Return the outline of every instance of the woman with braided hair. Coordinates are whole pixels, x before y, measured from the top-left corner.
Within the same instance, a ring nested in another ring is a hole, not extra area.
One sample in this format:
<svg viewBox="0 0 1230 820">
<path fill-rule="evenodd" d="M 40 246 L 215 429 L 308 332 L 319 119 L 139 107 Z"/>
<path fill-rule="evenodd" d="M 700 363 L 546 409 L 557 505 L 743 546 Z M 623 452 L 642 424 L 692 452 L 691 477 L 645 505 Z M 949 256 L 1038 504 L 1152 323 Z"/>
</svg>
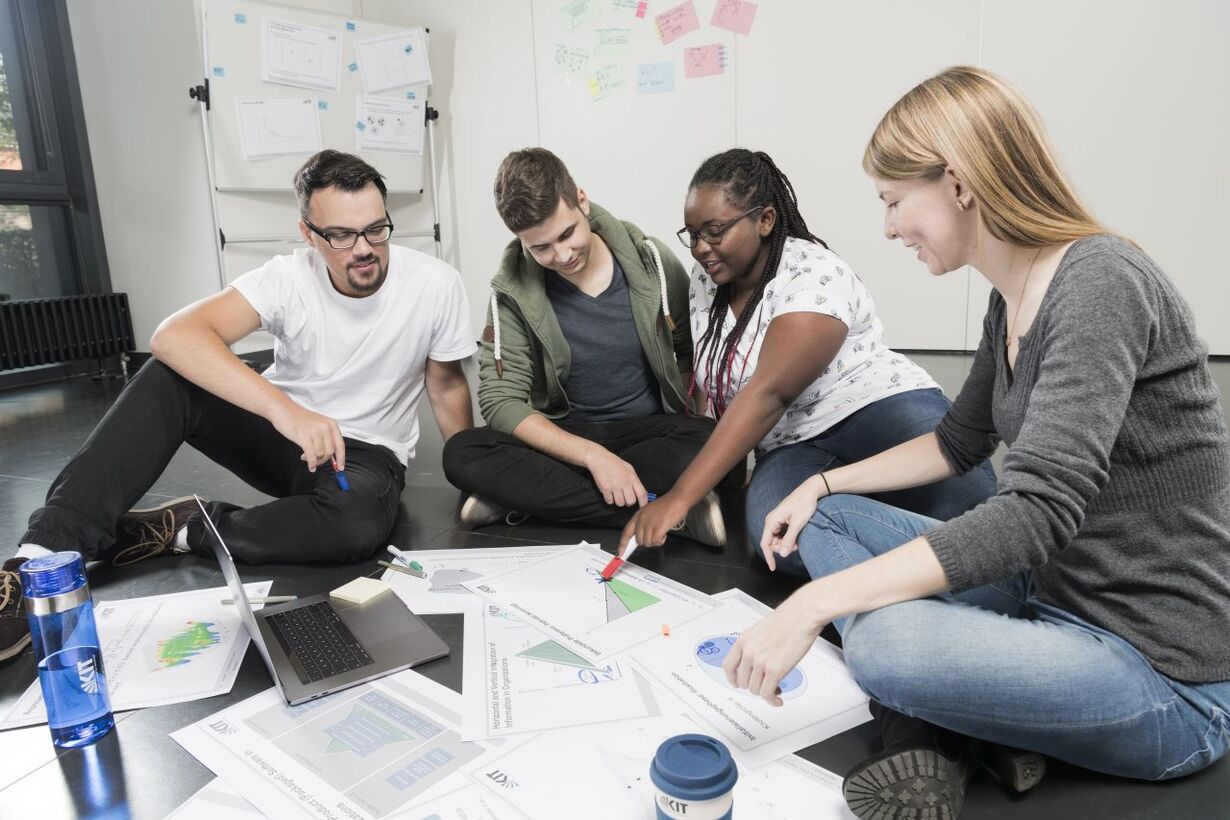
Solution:
<svg viewBox="0 0 1230 820">
<path fill-rule="evenodd" d="M 807 228 L 789 180 L 766 153 L 734 148 L 707 159 L 693 175 L 685 205 L 685 227 L 677 234 L 695 258 L 689 298 L 696 367 L 689 391 L 719 423 L 709 440 L 670 491 L 642 508 L 624 529 L 620 550 L 634 533 L 642 546 L 656 546 L 719 481 L 755 448 L 758 460 L 747 493 L 747 531 L 758 536 L 766 514 L 804 479 L 819 472 L 859 460 L 933 430 L 950 405 L 934 381 L 915 363 L 887 348 L 871 296 L 848 265 Z M 972 508 L 994 492 L 994 473 L 986 462 L 965 475 L 925 487 L 877 496 L 888 503 L 944 520 Z M 797 556 L 777 562 L 785 571 L 806 576 L 806 568 Z"/>
</svg>

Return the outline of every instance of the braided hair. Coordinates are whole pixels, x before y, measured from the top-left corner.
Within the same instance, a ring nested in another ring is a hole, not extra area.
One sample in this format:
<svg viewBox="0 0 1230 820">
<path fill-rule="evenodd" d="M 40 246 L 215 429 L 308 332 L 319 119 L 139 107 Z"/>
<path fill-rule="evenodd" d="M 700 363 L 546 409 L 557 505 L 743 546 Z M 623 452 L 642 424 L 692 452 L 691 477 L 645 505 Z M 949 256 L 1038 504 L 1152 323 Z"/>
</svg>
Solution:
<svg viewBox="0 0 1230 820">
<path fill-rule="evenodd" d="M 828 249 L 825 242 L 811 233 L 798 209 L 795 192 L 787 177 L 765 152 L 734 148 L 710 157 L 696 171 L 689 185 L 689 190 L 708 184 L 722 186 L 726 200 L 740 210 L 772 205 L 778 217 L 768 238 L 769 252 L 760 280 L 738 316 L 734 328 L 722 339 L 721 332 L 730 301 L 731 283 L 720 285 L 710 306 L 708 324 L 704 333 L 695 346 L 697 362 L 705 361 L 709 384 L 706 389 L 715 415 L 720 418 L 726 409 L 726 397 L 734 377 L 731 371 L 737 345 L 761 302 L 767 284 L 775 277 L 787 238 L 792 237 L 814 242 Z M 687 392 L 689 401 L 696 384 L 695 369 Z"/>
</svg>

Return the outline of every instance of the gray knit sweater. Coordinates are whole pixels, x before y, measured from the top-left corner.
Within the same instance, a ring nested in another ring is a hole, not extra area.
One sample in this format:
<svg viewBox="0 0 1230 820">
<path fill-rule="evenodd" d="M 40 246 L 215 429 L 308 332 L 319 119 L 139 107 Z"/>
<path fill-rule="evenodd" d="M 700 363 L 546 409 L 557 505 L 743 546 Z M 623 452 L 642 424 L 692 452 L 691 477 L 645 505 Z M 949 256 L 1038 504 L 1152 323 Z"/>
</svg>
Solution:
<svg viewBox="0 0 1230 820">
<path fill-rule="evenodd" d="M 1005 301 L 993 291 L 970 376 L 937 432 L 942 452 L 957 471 L 966 472 L 991 454 L 1001 438 L 1009 447 L 996 495 L 973 510 L 926 533 L 955 592 L 1031 568 L 1038 597 L 1131 642 L 1162 674 L 1191 683 L 1230 680 L 1230 446 L 1216 387 L 1207 368 L 1207 347 L 1196 334 L 1192 312 L 1167 276 L 1142 252 L 1120 239 L 1101 235 L 1076 242 L 1066 253 L 1021 344 L 1013 373 L 1005 361 Z"/>
</svg>

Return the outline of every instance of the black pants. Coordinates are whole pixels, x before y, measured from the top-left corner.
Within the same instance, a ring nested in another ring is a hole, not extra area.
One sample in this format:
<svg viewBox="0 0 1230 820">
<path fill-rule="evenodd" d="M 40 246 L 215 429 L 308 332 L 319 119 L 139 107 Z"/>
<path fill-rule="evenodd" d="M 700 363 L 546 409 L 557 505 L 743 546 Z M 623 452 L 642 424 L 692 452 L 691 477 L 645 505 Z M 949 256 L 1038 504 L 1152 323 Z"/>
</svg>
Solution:
<svg viewBox="0 0 1230 820">
<path fill-rule="evenodd" d="M 247 509 L 213 499 L 205 505 L 234 557 L 241 562 L 351 562 L 363 560 L 381 548 L 394 523 L 405 478 L 405 469 L 388 448 L 346 438 L 346 466 L 350 492 L 342 492 L 327 464 L 310 474 L 301 459 L 301 450 L 278 433 L 269 422 L 195 386 L 153 358 L 138 373 L 51 486 L 45 506 L 34 512 L 22 540 L 54 550 L 77 549 L 88 558 L 105 557 L 115 542 L 117 522 L 152 486 L 182 443 L 186 442 L 260 491 L 279 500 Z M 188 525 L 188 543 L 194 552 L 213 557 L 200 517 Z M 201 487 L 197 492 L 207 498 L 211 488 Z"/>
<path fill-rule="evenodd" d="M 513 436 L 484 427 L 464 431 L 453 436 L 445 445 L 443 456 L 444 473 L 454 486 L 501 506 L 552 521 L 622 528 L 638 508 L 607 505 L 587 469 L 569 464 L 534 449 Z M 680 414 L 666 414 L 604 423 L 586 423 L 563 420 L 556 423 L 567 432 L 598 443 L 630 464 L 649 493 L 665 494 L 704 445 L 716 423 L 711 419 Z"/>
</svg>

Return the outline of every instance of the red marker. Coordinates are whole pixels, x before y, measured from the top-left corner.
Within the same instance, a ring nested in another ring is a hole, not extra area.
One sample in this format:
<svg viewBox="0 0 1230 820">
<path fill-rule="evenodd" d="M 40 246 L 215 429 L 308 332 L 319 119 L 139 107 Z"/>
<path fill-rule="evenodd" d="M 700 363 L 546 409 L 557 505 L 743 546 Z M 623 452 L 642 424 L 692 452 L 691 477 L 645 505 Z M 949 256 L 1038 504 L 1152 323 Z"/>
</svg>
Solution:
<svg viewBox="0 0 1230 820">
<path fill-rule="evenodd" d="M 638 545 L 636 537 L 632 536 L 629 541 L 625 552 L 622 558 L 618 556 L 613 557 L 601 572 L 602 581 L 609 581 L 623 565 L 624 563 L 628 561 Z"/>
</svg>

